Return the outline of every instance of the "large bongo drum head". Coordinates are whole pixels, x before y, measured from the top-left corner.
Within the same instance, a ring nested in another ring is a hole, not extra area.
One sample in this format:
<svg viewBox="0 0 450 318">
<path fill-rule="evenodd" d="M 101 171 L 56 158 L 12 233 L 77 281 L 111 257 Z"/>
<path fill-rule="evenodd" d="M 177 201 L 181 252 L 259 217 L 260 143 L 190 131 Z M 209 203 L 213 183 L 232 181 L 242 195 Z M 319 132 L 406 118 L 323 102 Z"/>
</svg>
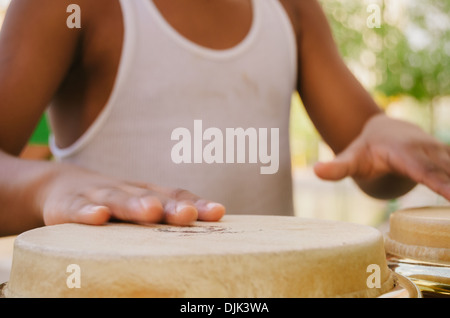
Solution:
<svg viewBox="0 0 450 318">
<path fill-rule="evenodd" d="M 38 228 L 19 235 L 15 242 L 11 275 L 4 292 L 5 297 L 267 297 L 377 297 L 392 290 L 396 284 L 395 275 L 387 266 L 382 233 L 372 227 L 350 223 L 299 218 L 295 217 L 228 215 L 219 222 L 197 222 L 191 226 L 147 225 L 112 223 L 102 226 L 67 224 Z"/>
</svg>

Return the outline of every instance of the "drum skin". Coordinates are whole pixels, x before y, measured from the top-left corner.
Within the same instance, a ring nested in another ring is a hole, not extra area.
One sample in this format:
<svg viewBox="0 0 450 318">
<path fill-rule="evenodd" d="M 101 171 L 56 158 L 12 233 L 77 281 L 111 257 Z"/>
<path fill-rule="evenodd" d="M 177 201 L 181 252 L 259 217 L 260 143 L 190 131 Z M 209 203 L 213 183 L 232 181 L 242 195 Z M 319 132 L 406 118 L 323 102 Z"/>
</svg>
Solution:
<svg viewBox="0 0 450 318">
<path fill-rule="evenodd" d="M 395 284 L 395 276 L 387 265 L 382 234 L 376 228 L 351 223 L 277 216 L 226 215 L 220 222 L 200 222 L 184 227 L 165 225 L 110 223 L 103 226 L 92 226 L 77 224 L 67 224 L 43 227 L 23 233 L 16 238 L 10 279 L 4 291 L 5 297 L 150 297 L 228 298 L 325 297 L 377 297 L 391 290 Z M 379 281 L 377 286 L 367 283 Z"/>
<path fill-rule="evenodd" d="M 401 257 L 428 262 L 450 265 L 450 207 L 420 207 L 408 209 L 399 210 L 390 215 L 390 227 L 389 231 L 385 236 L 386 249 L 387 253 Z"/>
</svg>

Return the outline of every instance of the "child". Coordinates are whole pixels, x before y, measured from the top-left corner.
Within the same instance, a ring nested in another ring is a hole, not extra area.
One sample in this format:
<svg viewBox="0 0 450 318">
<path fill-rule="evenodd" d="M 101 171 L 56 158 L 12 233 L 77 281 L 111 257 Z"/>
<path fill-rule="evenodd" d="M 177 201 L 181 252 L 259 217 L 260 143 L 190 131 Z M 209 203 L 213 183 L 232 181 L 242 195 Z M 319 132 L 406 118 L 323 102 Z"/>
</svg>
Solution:
<svg viewBox="0 0 450 318">
<path fill-rule="evenodd" d="M 163 222 L 182 225 L 196 220 L 215 221 L 227 213 L 277 214 L 292 215 L 292 201 L 288 139 L 289 106 L 292 92 L 298 91 L 311 118 L 324 139 L 337 154 L 335 161 L 315 165 L 316 175 L 331 181 L 351 176 L 366 193 L 378 198 L 397 197 L 409 191 L 419 181 L 449 199 L 450 149 L 411 124 L 386 117 L 345 66 L 338 53 L 325 17 L 317 1 L 283 0 L 77 0 L 80 28 L 70 26 L 69 19 L 76 19 L 77 11 L 69 11 L 67 2 L 50 0 L 12 0 L 0 35 L 0 235 L 15 234 L 38 226 L 70 222 L 101 224 L 111 219 L 135 222 Z M 42 114 L 48 108 L 53 134 L 51 144 L 57 162 L 21 160 L 17 158 Z"/>
</svg>

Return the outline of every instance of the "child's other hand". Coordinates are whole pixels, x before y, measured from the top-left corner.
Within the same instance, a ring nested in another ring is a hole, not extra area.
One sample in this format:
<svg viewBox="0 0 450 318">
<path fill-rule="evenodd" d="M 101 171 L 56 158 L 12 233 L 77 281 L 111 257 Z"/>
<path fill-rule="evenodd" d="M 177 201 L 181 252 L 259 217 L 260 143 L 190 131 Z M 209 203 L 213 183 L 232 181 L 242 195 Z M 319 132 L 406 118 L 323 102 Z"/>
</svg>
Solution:
<svg viewBox="0 0 450 318">
<path fill-rule="evenodd" d="M 225 208 L 220 204 L 203 199 L 185 190 L 163 188 L 150 184 L 143 184 L 123 182 L 68 165 L 62 165 L 49 179 L 45 181 L 41 189 L 39 203 L 43 219 L 46 225 L 65 223 L 79 223 L 97 225 L 103 224 L 111 219 L 141 223 L 164 223 L 176 225 L 186 225 L 195 221 L 219 221 L 225 213 Z"/>
<path fill-rule="evenodd" d="M 440 142 L 413 124 L 389 118 L 383 114 L 375 116 L 368 121 L 359 137 L 334 159 L 330 162 L 317 164 L 314 168 L 315 172 L 320 178 L 328 180 L 338 180 L 348 177 L 353 177 L 359 184 L 381 179 L 388 175 L 396 175 L 410 179 L 410 185 L 417 183 L 422 183 L 437 193 L 450 200 L 450 147 Z"/>
</svg>

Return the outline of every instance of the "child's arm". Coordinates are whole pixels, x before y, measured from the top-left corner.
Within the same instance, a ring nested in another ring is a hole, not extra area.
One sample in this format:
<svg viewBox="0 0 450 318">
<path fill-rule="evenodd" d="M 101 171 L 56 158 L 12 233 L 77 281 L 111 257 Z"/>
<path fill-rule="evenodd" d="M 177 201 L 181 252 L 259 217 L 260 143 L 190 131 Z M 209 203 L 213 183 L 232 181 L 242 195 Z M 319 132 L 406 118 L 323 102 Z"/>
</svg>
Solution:
<svg viewBox="0 0 450 318">
<path fill-rule="evenodd" d="M 79 30 L 66 28 L 66 2 L 50 0 L 13 0 L 10 6 L 0 34 L 0 236 L 16 234 L 38 226 L 68 222 L 75 222 L 93 224 L 101 224 L 112 218 L 137 222 L 165 222 L 175 224 L 183 224 L 198 220 L 218 220 L 224 215 L 224 207 L 218 204 L 208 202 L 186 191 L 159 188 L 149 184 L 134 184 L 109 178 L 74 166 L 51 162 L 24 160 L 17 158 L 53 96 L 64 79 L 71 65 L 85 29 L 89 24 Z M 87 1 L 81 8 L 87 8 Z"/>
<path fill-rule="evenodd" d="M 417 181 L 424 184 L 450 200 L 450 148 L 408 123 L 391 119 L 384 115 L 367 92 L 347 68 L 340 56 L 324 13 L 316 0 L 302 1 L 294 0 L 289 2 L 295 8 L 294 12 L 297 16 L 295 28 L 297 32 L 299 73 L 298 89 L 309 115 L 324 139 L 338 156 L 334 162 L 318 164 L 315 168 L 317 175 L 323 179 L 336 180 L 349 176 L 354 178 L 363 190 L 372 196 L 385 199 L 402 195 L 414 187 Z"/>
</svg>

